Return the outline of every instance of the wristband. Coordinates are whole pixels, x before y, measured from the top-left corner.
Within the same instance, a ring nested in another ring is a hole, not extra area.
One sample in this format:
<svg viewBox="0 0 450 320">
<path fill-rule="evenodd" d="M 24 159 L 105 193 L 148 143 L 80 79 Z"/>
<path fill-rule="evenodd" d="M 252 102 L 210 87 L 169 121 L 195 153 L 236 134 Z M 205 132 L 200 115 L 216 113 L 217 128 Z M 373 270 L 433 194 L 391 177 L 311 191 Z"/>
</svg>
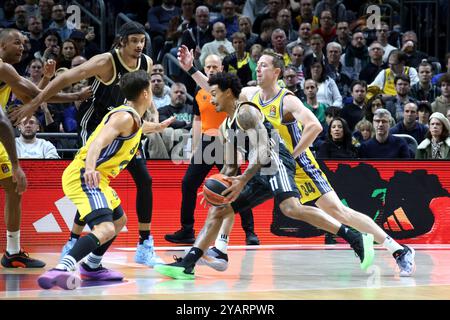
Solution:
<svg viewBox="0 0 450 320">
<path fill-rule="evenodd" d="M 187 71 L 188 73 L 188 74 L 192 76 L 192 75 L 198 71 L 198 69 L 193 66 Z"/>
</svg>

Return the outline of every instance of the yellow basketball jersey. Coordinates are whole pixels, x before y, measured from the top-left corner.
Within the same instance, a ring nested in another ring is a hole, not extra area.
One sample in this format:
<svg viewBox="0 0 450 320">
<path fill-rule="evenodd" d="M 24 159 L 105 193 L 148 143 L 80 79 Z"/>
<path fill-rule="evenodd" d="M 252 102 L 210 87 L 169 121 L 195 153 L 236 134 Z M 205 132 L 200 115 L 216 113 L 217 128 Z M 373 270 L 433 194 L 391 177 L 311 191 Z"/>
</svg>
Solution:
<svg viewBox="0 0 450 320">
<path fill-rule="evenodd" d="M 124 169 L 137 152 L 142 133 L 142 128 L 139 128 L 136 132 L 129 136 L 125 137 L 118 137 L 108 146 L 101 151 L 96 164 L 96 170 L 100 172 L 104 177 L 114 178 Z M 122 106 L 115 108 L 106 114 L 95 130 L 91 135 L 85 145 L 80 149 L 75 157 L 73 162 L 78 164 L 80 169 L 85 167 L 85 161 L 89 147 L 94 139 L 109 120 L 112 114 L 119 112 L 128 112 L 140 119 L 140 117 L 136 111 L 131 107 L 122 105 Z"/>
</svg>

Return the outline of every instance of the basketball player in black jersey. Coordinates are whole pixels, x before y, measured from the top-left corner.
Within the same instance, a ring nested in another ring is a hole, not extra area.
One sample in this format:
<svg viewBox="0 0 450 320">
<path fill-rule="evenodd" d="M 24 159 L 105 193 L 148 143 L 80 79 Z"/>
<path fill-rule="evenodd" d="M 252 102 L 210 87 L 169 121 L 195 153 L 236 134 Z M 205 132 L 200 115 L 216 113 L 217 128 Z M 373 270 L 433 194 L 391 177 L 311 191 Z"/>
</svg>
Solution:
<svg viewBox="0 0 450 320">
<path fill-rule="evenodd" d="M 183 259 L 177 259 L 176 263 L 155 266 L 156 271 L 172 278 L 183 280 L 194 280 L 194 267 L 210 244 L 215 240 L 224 219 L 229 219 L 234 213 L 254 207 L 274 197 L 282 213 L 291 218 L 302 221 L 306 220 L 313 225 L 334 234 L 343 226 L 335 219 L 316 207 L 302 205 L 299 199 L 300 195 L 294 179 L 295 173 L 295 161 L 291 154 L 270 122 L 265 117 L 257 106 L 251 102 L 238 103 L 238 98 L 242 87 L 239 79 L 235 74 L 219 73 L 210 78 L 208 82 L 213 102 L 216 106 L 216 110 L 226 112 L 228 116 L 221 125 L 218 136 L 224 140 L 225 148 L 224 154 L 225 164 L 221 173 L 227 176 L 232 185 L 222 193 L 231 202 L 221 207 L 211 207 L 206 221 L 193 246 Z M 250 163 L 242 175 L 236 176 L 238 168 L 238 153 Z M 345 239 L 350 243 L 362 234 L 351 231 L 345 235 Z M 305 112 L 311 112 L 305 108 Z"/>
<path fill-rule="evenodd" d="M 83 144 L 85 144 L 89 136 L 107 113 L 114 108 L 125 103 L 125 97 L 121 91 L 118 84 L 122 76 L 127 73 L 139 70 L 144 70 L 151 74 L 153 63 L 151 58 L 142 53 L 145 46 L 145 28 L 137 22 L 128 22 L 123 25 L 119 32 L 119 41 L 118 48 L 114 48 L 109 52 L 94 56 L 86 62 L 62 74 L 49 83 L 43 91 L 27 105 L 20 109 L 14 116 L 15 120 L 32 115 L 39 105 L 67 86 L 85 79 L 93 78 L 91 85 L 94 97 L 80 106 L 79 134 Z M 155 254 L 153 246 L 153 238 L 150 234 L 150 229 L 152 213 L 152 179 L 148 172 L 142 150 L 136 154 L 127 167 L 136 185 L 137 191 L 136 208 L 139 225 L 139 241 L 135 258 L 135 262 L 152 266 L 162 261 Z M 80 221 L 78 213 L 71 234 L 71 238 L 63 248 L 62 257 L 72 248 L 84 228 L 85 223 Z M 143 122 L 143 133 L 161 132 L 175 119 L 171 118 L 161 123 Z M 153 103 L 149 107 L 152 114 L 158 114 Z"/>
</svg>

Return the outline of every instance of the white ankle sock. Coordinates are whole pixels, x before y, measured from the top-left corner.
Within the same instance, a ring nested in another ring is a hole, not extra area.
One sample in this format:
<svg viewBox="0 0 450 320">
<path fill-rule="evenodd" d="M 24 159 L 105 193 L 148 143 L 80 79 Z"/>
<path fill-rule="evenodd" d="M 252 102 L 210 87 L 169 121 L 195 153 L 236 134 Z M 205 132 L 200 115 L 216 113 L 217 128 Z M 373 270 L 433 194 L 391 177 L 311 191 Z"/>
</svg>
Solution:
<svg viewBox="0 0 450 320">
<path fill-rule="evenodd" d="M 393 239 L 389 236 L 388 235 L 382 245 L 392 254 L 394 254 L 396 251 L 401 250 L 404 248 Z"/>
<path fill-rule="evenodd" d="M 228 235 L 224 234 L 219 234 L 215 242 L 215 247 L 225 254 L 227 253 L 228 241 Z"/>
<path fill-rule="evenodd" d="M 101 263 L 102 257 L 103 256 L 98 256 L 92 253 L 90 253 L 85 261 L 85 262 L 91 269 L 95 269 L 99 267 Z"/>
<path fill-rule="evenodd" d="M 6 250 L 10 255 L 19 253 L 20 251 L 20 230 L 19 230 L 15 232 L 13 232 L 7 231 L 7 248 Z"/>
</svg>

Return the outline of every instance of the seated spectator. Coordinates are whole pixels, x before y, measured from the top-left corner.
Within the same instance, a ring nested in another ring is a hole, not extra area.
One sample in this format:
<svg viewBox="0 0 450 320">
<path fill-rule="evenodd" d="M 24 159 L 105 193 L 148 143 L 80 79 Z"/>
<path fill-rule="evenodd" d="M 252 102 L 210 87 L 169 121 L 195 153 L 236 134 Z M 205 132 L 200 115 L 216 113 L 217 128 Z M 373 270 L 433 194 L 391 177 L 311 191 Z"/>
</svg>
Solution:
<svg viewBox="0 0 450 320">
<path fill-rule="evenodd" d="M 431 104 L 429 102 L 425 101 L 420 101 L 422 102 L 418 102 L 418 122 L 423 125 L 425 125 L 428 129 L 429 118 L 432 112 Z"/>
<path fill-rule="evenodd" d="M 342 21 L 337 23 L 336 30 L 336 37 L 331 40 L 340 44 L 342 49 L 341 52 L 345 52 L 347 47 L 350 45 L 352 39 L 350 31 L 348 22 L 344 21 Z"/>
<path fill-rule="evenodd" d="M 289 55 L 286 49 L 287 41 L 286 35 L 283 29 L 278 28 L 273 31 L 271 38 L 271 46 L 273 49 L 273 51 L 283 57 L 284 65 L 287 66 L 291 63 L 291 60 Z"/>
<path fill-rule="evenodd" d="M 98 46 L 94 41 L 95 37 L 95 33 L 94 32 L 93 27 L 88 27 L 90 26 L 86 23 L 81 22 L 81 27 L 83 31 L 75 29 L 70 35 L 70 39 L 74 41 L 78 49 L 80 55 L 89 59 L 94 56 L 101 53 L 101 52 Z"/>
<path fill-rule="evenodd" d="M 271 19 L 276 20 L 279 11 L 281 11 L 284 7 L 285 9 L 285 1 L 283 0 L 268 0 L 267 3 L 268 8 L 268 12 L 266 13 L 262 13 L 258 14 L 254 21 L 252 29 L 253 32 L 257 34 L 261 34 L 263 30 L 262 25 L 262 23 L 266 20 Z"/>
<path fill-rule="evenodd" d="M 241 81 L 241 83 L 245 84 L 252 80 L 252 76 L 250 68 L 242 68 L 247 65 L 250 59 L 250 55 L 249 52 L 245 51 L 246 45 L 246 38 L 244 34 L 240 32 L 235 32 L 232 37 L 232 44 L 235 52 L 225 57 L 223 61 L 224 71 L 237 74 Z"/>
<path fill-rule="evenodd" d="M 389 24 L 384 21 L 381 21 L 380 26 L 380 28 L 376 30 L 376 40 L 382 45 L 384 53 L 383 54 L 383 62 L 386 63 L 390 54 L 393 50 L 397 50 L 399 49 L 395 47 L 390 44 L 389 44 L 388 40 L 390 35 L 390 29 Z"/>
<path fill-rule="evenodd" d="M 239 28 L 239 32 L 241 32 L 245 34 L 246 38 L 246 46 L 245 51 L 249 51 L 253 44 L 255 44 L 258 38 L 258 35 L 252 32 L 252 22 L 250 18 L 246 16 L 240 16 L 238 19 Z"/>
<path fill-rule="evenodd" d="M 333 119 L 340 116 L 340 113 L 342 109 L 338 107 L 331 106 L 325 109 L 325 123 L 321 125 L 324 127 L 322 131 L 313 143 L 313 146 L 314 150 L 318 150 L 323 142 L 326 140 L 329 125 Z"/>
<path fill-rule="evenodd" d="M 320 17 L 322 12 L 325 10 L 330 10 L 330 11 L 336 19 L 337 22 L 343 21 L 347 21 L 347 11 L 345 5 L 341 2 L 343 1 L 331 0 L 322 0 L 318 2 L 317 3 L 314 10 L 314 15 Z"/>
<path fill-rule="evenodd" d="M 406 54 L 406 65 L 412 67 L 417 68 L 423 60 L 428 58 L 427 54 L 418 50 L 417 49 L 418 42 L 416 33 L 413 31 L 406 31 L 402 36 L 402 46 L 401 50 Z"/>
<path fill-rule="evenodd" d="M 404 105 L 410 102 L 417 102 L 414 98 L 410 96 L 410 79 L 404 75 L 396 76 L 394 81 L 396 90 L 397 93 L 395 97 L 388 98 L 386 101 L 386 107 L 392 114 L 396 122 L 402 122 L 403 118 Z"/>
<path fill-rule="evenodd" d="M 74 56 L 72 60 L 71 59 L 71 64 L 70 68 L 74 68 L 79 65 L 87 61 L 87 59 L 85 57 L 81 56 L 77 55 L 79 56 Z"/>
<path fill-rule="evenodd" d="M 355 129 L 353 136 L 360 144 L 374 137 L 375 133 L 375 131 L 372 122 L 369 121 L 365 119 L 362 119 L 356 124 Z"/>
<path fill-rule="evenodd" d="M 27 78 L 37 86 L 41 81 L 44 74 L 44 70 L 43 69 L 44 65 L 42 61 L 43 60 L 38 59 L 34 58 L 36 59 L 31 60 L 26 72 L 29 76 Z"/>
<path fill-rule="evenodd" d="M 217 22 L 221 22 L 224 23 L 228 35 L 227 37 L 231 42 L 231 37 L 234 33 L 239 31 L 238 16 L 236 12 L 236 6 L 234 2 L 230 0 L 227 0 L 222 3 L 221 13 L 218 19 L 212 21 L 213 24 Z"/>
<path fill-rule="evenodd" d="M 171 104 L 161 108 L 158 110 L 159 114 L 159 123 L 172 117 L 177 118 L 172 124 L 161 133 L 165 145 L 168 153 L 170 155 L 173 149 L 180 141 L 184 133 L 188 133 L 192 129 L 193 109 L 192 105 L 186 104 L 186 88 L 184 84 L 180 83 L 174 83 L 171 88 Z M 179 153 L 170 157 L 183 157 L 183 148 L 181 148 Z"/>
<path fill-rule="evenodd" d="M 352 142 L 352 135 L 345 120 L 339 117 L 333 119 L 330 123 L 327 134 L 327 138 L 323 144 L 320 147 L 317 153 L 317 158 L 328 159 L 347 158 L 356 158 L 358 153 L 355 147 Z"/>
<path fill-rule="evenodd" d="M 15 21 L 11 24 L 6 27 L 8 28 L 12 28 L 16 29 L 20 31 L 28 31 L 27 14 L 25 7 L 22 5 L 20 5 L 15 8 L 14 14 L 15 12 Z"/>
<path fill-rule="evenodd" d="M 67 21 L 66 16 L 66 8 L 61 4 L 55 4 L 52 8 L 52 18 L 53 22 L 50 24 L 49 29 L 56 29 L 62 41 L 64 41 L 69 38 L 72 32 L 75 28 L 75 26 L 71 23 Z"/>
<path fill-rule="evenodd" d="M 64 41 L 62 45 L 62 49 L 56 61 L 57 62 L 56 67 L 57 69 L 61 68 L 65 68 L 70 69 L 72 65 L 72 60 L 74 57 L 79 55 L 79 52 L 76 44 L 74 40 L 68 39 Z"/>
<path fill-rule="evenodd" d="M 406 57 L 405 53 L 399 50 L 393 50 L 389 56 L 388 60 L 389 68 L 383 70 L 378 74 L 373 82 L 368 86 L 370 87 L 374 86 L 379 88 L 384 97 L 391 96 L 395 96 L 397 93 L 394 80 L 397 76 L 402 75 L 406 75 L 410 80 L 410 84 L 413 85 L 420 81 L 419 80 L 418 75 L 416 69 L 411 67 L 405 66 L 406 62 Z"/>
<path fill-rule="evenodd" d="M 322 125 L 323 129 L 326 125 L 326 118 L 325 113 L 328 106 L 325 104 L 318 102 L 317 98 L 318 86 L 317 82 L 313 79 L 309 79 L 305 81 L 304 91 L 304 95 L 306 99 L 302 99 L 302 101 L 307 108 L 311 110 Z"/>
<path fill-rule="evenodd" d="M 341 62 L 343 66 L 343 73 L 347 74 L 350 79 L 359 79 L 360 72 L 369 64 L 370 60 L 368 49 L 366 45 L 366 41 L 362 32 L 356 31 L 352 36 L 352 40 L 350 44 L 341 58 Z"/>
<path fill-rule="evenodd" d="M 204 45 L 201 49 L 200 62 L 203 67 L 207 56 L 214 54 L 220 56 L 222 59 L 228 55 L 234 52 L 233 44 L 226 38 L 227 32 L 224 24 L 220 22 L 216 22 L 213 26 L 212 36 L 214 36 L 214 40 L 210 42 L 204 44 Z"/>
<path fill-rule="evenodd" d="M 372 158 L 379 159 L 383 158 L 388 159 L 410 158 L 410 154 L 408 146 L 404 138 L 396 137 L 389 133 L 391 114 L 387 109 L 377 109 L 374 114 L 373 123 L 375 130 L 375 137 L 361 144 L 360 151 L 360 158 Z"/>
<path fill-rule="evenodd" d="M 439 83 L 440 78 L 445 74 L 448 73 L 450 74 L 450 52 L 446 54 L 445 59 L 446 64 L 447 72 L 443 73 L 440 73 L 436 75 L 432 78 L 432 82 L 434 85 L 438 85 Z"/>
<path fill-rule="evenodd" d="M 298 38 L 298 33 L 294 28 L 292 22 L 292 18 L 291 11 L 288 9 L 283 9 L 278 12 L 277 19 L 276 19 L 278 23 L 280 28 L 285 32 L 287 40 L 287 43 L 294 41 Z"/>
<path fill-rule="evenodd" d="M 3 7 L 3 16 L 0 17 L 0 28 L 7 28 L 7 27 L 15 22 L 15 10 L 17 6 L 17 1 L 15 0 L 7 0 L 3 2 L 2 1 Z"/>
<path fill-rule="evenodd" d="M 62 43 L 61 39 L 58 33 L 55 29 L 48 29 L 44 34 L 42 38 L 43 42 L 41 46 L 42 50 L 35 52 L 34 57 L 41 60 L 46 61 L 49 59 L 56 60 L 59 55 Z"/>
<path fill-rule="evenodd" d="M 449 135 L 450 129 L 450 121 L 442 114 L 438 112 L 434 112 L 430 117 L 429 130 L 426 135 L 426 139 L 418 146 L 416 153 L 416 159 L 450 159 L 450 139 Z"/>
<path fill-rule="evenodd" d="M 257 16 L 258 15 L 262 13 L 267 13 L 268 11 L 268 7 L 266 1 L 254 0 L 246 0 L 243 9 L 243 14 L 244 16 L 248 16 L 252 23 L 253 23 Z"/>
<path fill-rule="evenodd" d="M 424 139 L 426 133 L 428 129 L 425 125 L 421 124 L 417 121 L 418 113 L 418 108 L 415 103 L 411 102 L 406 104 L 404 108 L 403 120 L 390 129 L 390 134 L 407 134 L 413 137 L 419 145 Z"/>
<path fill-rule="evenodd" d="M 340 44 L 336 42 L 331 42 L 327 44 L 326 50 L 327 56 L 326 73 L 335 81 L 340 93 L 342 97 L 347 97 L 350 93 L 350 89 L 352 81 L 343 71 L 343 66 L 340 60 L 342 52 L 342 48 Z"/>
<path fill-rule="evenodd" d="M 325 43 L 323 39 L 320 35 L 316 34 L 314 34 L 311 38 L 310 43 L 311 51 L 310 53 L 306 53 L 304 60 L 304 64 L 305 68 L 309 68 L 311 65 L 314 59 L 321 61 L 324 65 L 326 62 L 326 56 L 323 51 L 324 47 L 325 47 Z"/>
<path fill-rule="evenodd" d="M 336 84 L 326 73 L 324 65 L 322 61 L 316 58 L 314 58 L 310 67 L 306 69 L 306 79 L 311 79 L 315 80 L 318 84 L 318 89 L 317 98 L 318 102 L 320 102 L 329 106 L 336 106 L 342 108 L 342 97 Z"/>
<path fill-rule="evenodd" d="M 448 110 L 450 109 L 450 73 L 447 73 L 440 78 L 439 83 L 441 91 L 441 95 L 437 97 L 435 101 L 431 104 L 432 110 L 434 112 L 439 112 L 443 114 L 444 115 L 446 115 Z"/>
<path fill-rule="evenodd" d="M 294 67 L 289 66 L 284 69 L 283 77 L 283 81 L 285 85 L 286 88 L 296 95 L 299 99 L 303 101 L 306 99 L 305 97 L 299 81 L 297 73 Z M 323 115 L 323 120 L 325 120 L 324 117 Z"/>
<path fill-rule="evenodd" d="M 367 87 L 366 82 L 357 80 L 352 83 L 351 89 L 353 100 L 351 104 L 347 104 L 342 108 L 341 115 L 342 118 L 345 119 L 351 132 L 353 132 L 356 124 L 358 122 L 364 117 L 365 105 L 365 99 Z"/>
<path fill-rule="evenodd" d="M 304 87 L 305 75 L 303 62 L 304 54 L 304 49 L 301 45 L 297 45 L 295 46 L 294 46 L 289 54 L 290 55 L 291 63 L 288 67 L 290 67 L 294 69 L 297 74 L 297 80 L 302 90 Z"/>
<path fill-rule="evenodd" d="M 260 44 L 263 48 L 269 48 L 271 45 L 271 39 L 273 31 L 278 27 L 276 20 L 272 19 L 268 19 L 264 21 L 263 21 L 261 25 L 261 34 L 260 32 L 256 41 L 256 44 Z"/>
<path fill-rule="evenodd" d="M 39 130 L 39 121 L 35 116 L 31 116 L 31 118 L 22 120 L 18 126 L 18 129 L 21 135 L 15 139 L 18 156 L 19 158 L 38 159 L 58 159 L 60 158 L 54 145 L 44 139 L 36 138 L 36 134 Z"/>
<path fill-rule="evenodd" d="M 31 51 L 30 51 L 32 55 L 41 49 L 40 47 L 42 42 L 41 40 L 43 35 L 43 27 L 41 19 L 35 16 L 29 16 L 28 19 L 28 26 L 29 38 L 31 46 Z"/>
<path fill-rule="evenodd" d="M 418 101 L 427 101 L 433 103 L 437 97 L 441 94 L 441 92 L 438 86 L 432 84 L 431 80 L 432 78 L 432 65 L 427 62 L 421 62 L 418 67 L 419 82 L 411 86 L 411 96 Z"/>
<path fill-rule="evenodd" d="M 373 118 L 374 112 L 378 109 L 382 109 L 380 108 L 386 109 L 386 104 L 383 99 L 381 94 L 374 96 L 370 99 L 368 100 L 364 113 L 364 119 L 368 120 L 371 124 L 373 122 Z M 394 119 L 395 118 L 391 118 L 391 122 L 390 124 L 392 128 L 396 123 Z M 392 114 L 391 110 L 389 110 L 391 113 Z"/>
<path fill-rule="evenodd" d="M 158 73 L 153 73 L 151 76 L 151 88 L 153 95 L 153 101 L 157 109 L 169 105 L 171 101 L 170 94 L 171 93 L 165 93 L 164 87 L 165 87 L 164 79 L 162 75 Z"/>
<path fill-rule="evenodd" d="M 162 64 L 154 64 L 152 69 L 152 73 L 157 73 L 162 75 L 164 79 L 165 73 L 164 68 Z M 170 94 L 170 88 L 167 84 L 167 81 L 165 81 L 164 91 L 164 95 L 169 94 Z"/>
<path fill-rule="evenodd" d="M 246 74 L 250 73 L 251 75 L 251 80 L 246 83 L 243 83 L 243 85 L 252 86 L 256 86 L 257 84 L 257 79 L 256 72 L 257 62 L 261 56 L 263 51 L 263 47 L 259 44 L 254 44 L 250 49 L 250 57 L 248 61 L 249 62 L 240 68 L 241 72 Z"/>
<path fill-rule="evenodd" d="M 298 22 L 298 26 L 304 23 L 308 23 L 310 27 L 314 30 L 318 28 L 319 28 L 319 20 L 318 16 L 314 15 L 314 5 L 313 7 L 314 1 L 312 0 L 300 0 L 300 14 L 294 18 Z"/>
<path fill-rule="evenodd" d="M 333 17 L 332 12 L 328 10 L 325 10 L 320 13 L 320 28 L 318 28 L 312 31 L 313 34 L 319 34 L 324 40 L 325 44 L 326 44 L 330 42 L 334 39 L 336 35 L 336 31 L 335 24 Z"/>
<path fill-rule="evenodd" d="M 307 22 L 302 22 L 300 25 L 298 32 L 298 38 L 295 40 L 290 42 L 287 46 L 287 52 L 291 52 L 294 47 L 298 45 L 299 45 L 303 48 L 304 52 L 304 56 L 309 55 L 307 54 L 312 54 L 312 50 L 310 46 L 311 34 L 312 36 L 311 29 L 311 24 Z"/>
<path fill-rule="evenodd" d="M 369 53 L 370 61 L 361 71 L 359 75 L 359 79 L 364 81 L 367 83 L 372 83 L 380 72 L 385 69 L 389 67 L 387 64 L 383 62 L 383 56 L 384 50 L 381 44 L 377 41 L 373 41 L 369 47 Z"/>
</svg>

